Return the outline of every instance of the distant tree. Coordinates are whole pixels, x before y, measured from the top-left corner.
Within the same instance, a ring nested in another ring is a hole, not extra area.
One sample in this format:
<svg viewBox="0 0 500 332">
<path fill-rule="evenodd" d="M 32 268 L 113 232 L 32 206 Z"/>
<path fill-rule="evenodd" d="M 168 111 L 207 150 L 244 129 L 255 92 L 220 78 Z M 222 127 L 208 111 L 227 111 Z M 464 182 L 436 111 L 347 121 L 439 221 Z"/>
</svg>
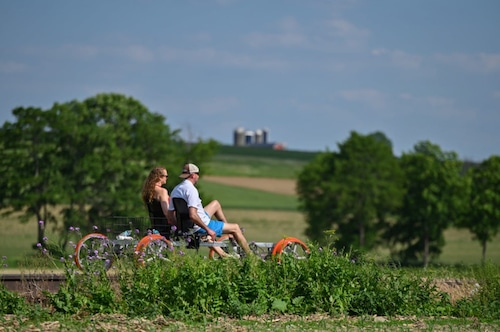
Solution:
<svg viewBox="0 0 500 332">
<path fill-rule="evenodd" d="M 336 166 L 336 160 L 338 157 L 336 152 L 320 152 L 312 161 L 305 165 L 298 176 L 297 185 L 297 190 L 300 209 L 305 213 L 307 225 L 306 234 L 311 240 L 322 241 L 324 231 L 330 230 L 335 222 L 341 219 L 340 212 L 338 206 L 338 192 L 336 180 L 338 178 Z"/>
<path fill-rule="evenodd" d="M 104 218 L 115 215 L 147 215 L 140 197 L 141 188 L 144 180 L 152 167 L 159 165 L 180 170 L 186 157 L 185 143 L 179 138 L 178 131 L 173 131 L 165 123 L 165 117 L 150 112 L 138 100 L 118 94 L 100 94 L 82 101 L 73 101 L 55 105 L 48 111 L 37 110 L 40 121 L 33 120 L 37 125 L 27 126 L 34 112 L 19 112 L 18 123 L 5 125 L 1 132 L 2 143 L 8 150 L 3 152 L 2 169 L 12 176 L 2 179 L 1 187 L 11 189 L 1 194 L 3 206 L 18 210 L 31 206 L 31 200 L 38 200 L 62 208 L 63 222 L 58 224 L 63 235 L 70 226 L 90 227 L 101 223 Z M 214 143 L 199 141 L 191 150 L 191 156 L 200 164 L 210 159 L 214 152 Z M 23 183 L 33 184 L 38 175 L 47 198 Z M 38 144 L 41 140 L 31 137 L 44 137 L 44 145 Z M 16 143 L 16 134 L 23 139 Z M 196 150 L 204 153 L 197 156 Z M 25 165 L 20 171 L 19 164 Z M 29 159 L 23 156 L 34 156 Z M 63 246 L 67 239 L 63 238 Z M 39 219 L 44 220 L 43 214 Z"/>
<path fill-rule="evenodd" d="M 365 136 L 352 132 L 348 140 L 339 145 L 339 153 L 329 153 L 323 154 L 304 168 L 299 177 L 297 186 L 302 210 L 306 213 L 309 226 L 307 230 L 308 235 L 314 239 L 320 239 L 323 232 L 335 226 L 339 237 L 338 245 L 342 247 L 354 247 L 366 249 L 372 248 L 377 244 L 380 228 L 387 217 L 399 206 L 401 198 L 401 172 L 396 158 L 393 154 L 391 143 L 382 133 L 378 132 Z"/>
<path fill-rule="evenodd" d="M 386 234 L 393 248 L 393 254 L 399 259 L 406 263 L 417 261 L 422 257 L 424 266 L 428 265 L 430 258 L 439 255 L 444 244 L 443 231 L 454 222 L 458 221 L 465 208 L 464 193 L 466 193 L 466 183 L 461 175 L 462 165 L 455 152 L 442 152 L 438 146 L 427 141 L 416 143 L 413 152 L 404 154 L 401 159 L 401 166 L 405 174 L 405 193 L 402 206 L 399 211 L 399 217 Z"/>
<path fill-rule="evenodd" d="M 26 222 L 31 218 L 35 217 L 37 221 L 44 221 L 37 223 L 37 242 L 42 244 L 46 225 L 56 220 L 52 209 L 59 201 L 62 196 L 64 180 L 56 168 L 46 167 L 56 163 L 55 156 L 57 145 L 49 130 L 49 122 L 47 118 L 47 113 L 38 108 L 30 107 L 26 108 L 18 107 L 12 113 L 17 121 L 4 123 L 0 131 L 0 180 L 0 206 L 5 216 L 14 212 L 20 212 L 20 218 L 22 222 Z"/>
<path fill-rule="evenodd" d="M 471 184 L 471 188 L 468 212 L 463 225 L 469 229 L 480 243 L 482 248 L 482 261 L 485 263 L 487 243 L 492 241 L 498 233 L 500 229 L 500 156 L 493 156 L 484 161 L 477 167 L 470 168 L 468 174 Z"/>
</svg>

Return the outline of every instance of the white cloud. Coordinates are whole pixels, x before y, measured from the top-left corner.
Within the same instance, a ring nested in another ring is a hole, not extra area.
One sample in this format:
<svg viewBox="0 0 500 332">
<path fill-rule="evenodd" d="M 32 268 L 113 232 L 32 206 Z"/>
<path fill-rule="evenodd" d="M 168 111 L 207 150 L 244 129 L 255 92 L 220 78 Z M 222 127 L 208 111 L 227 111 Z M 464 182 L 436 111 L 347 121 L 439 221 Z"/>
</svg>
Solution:
<svg viewBox="0 0 500 332">
<path fill-rule="evenodd" d="M 451 98 L 437 97 L 428 97 L 424 99 L 430 106 L 438 108 L 449 108 L 454 106 L 454 100 L 450 99 Z"/>
<path fill-rule="evenodd" d="M 245 39 L 246 43 L 252 47 L 258 48 L 263 47 L 277 46 L 292 47 L 305 47 L 308 43 L 307 37 L 301 30 L 297 21 L 292 17 L 287 17 L 277 23 L 281 31 L 274 33 L 250 33 Z"/>
<path fill-rule="evenodd" d="M 375 108 L 379 108 L 384 107 L 386 103 L 386 99 L 385 95 L 381 92 L 377 90 L 373 89 L 360 89 L 356 90 L 345 90 L 339 91 L 335 94 L 348 101 L 361 103 L 372 106 Z"/>
<path fill-rule="evenodd" d="M 500 54 L 485 53 L 471 54 L 456 53 L 454 54 L 439 54 L 435 55 L 436 61 L 449 65 L 459 67 L 466 70 L 474 72 L 483 73 L 489 73 L 496 72 L 500 71 Z"/>
<path fill-rule="evenodd" d="M 237 97 L 231 96 L 226 96 L 224 97 L 215 97 L 207 99 L 192 100 L 169 98 L 166 99 L 162 102 L 165 109 L 168 109 L 170 113 L 185 117 L 191 114 L 196 114 L 202 116 L 211 116 L 215 115 L 220 116 L 228 114 L 241 107 L 241 102 Z"/>
<path fill-rule="evenodd" d="M 132 60 L 139 62 L 150 62 L 155 59 L 154 58 L 154 54 L 152 51 L 145 47 L 138 45 L 131 45 L 124 48 L 120 48 L 120 47 L 114 49 L 114 53 L 117 54 L 122 54 Z"/>
<path fill-rule="evenodd" d="M 437 96 L 415 96 L 409 93 L 402 93 L 398 97 L 404 101 L 405 109 L 413 109 L 413 113 L 417 113 L 433 117 L 437 117 L 453 119 L 472 119 L 477 117 L 477 111 L 472 109 L 464 109 L 457 107 L 455 99 Z"/>
<path fill-rule="evenodd" d="M 411 69 L 415 69 L 419 68 L 422 62 L 422 57 L 417 55 L 413 55 L 400 50 L 389 50 L 382 48 L 377 49 L 373 49 L 371 52 L 372 55 L 382 57 L 388 57 L 392 64 L 399 67 Z"/>
<path fill-rule="evenodd" d="M 61 58 L 82 60 L 80 59 L 89 60 L 104 56 L 111 56 L 116 59 L 125 58 L 137 62 L 151 62 L 155 57 L 153 51 L 141 45 L 111 46 L 101 46 L 85 44 L 65 44 L 54 49 L 48 48 L 29 48 L 29 54 L 38 57 L 43 56 L 49 58 Z"/>
<path fill-rule="evenodd" d="M 286 69 L 292 65 L 287 61 L 279 59 L 267 58 L 260 58 L 248 55 L 219 51 L 213 48 L 185 49 L 163 47 L 160 51 L 160 56 L 164 61 L 173 62 L 182 62 L 198 64 L 208 64 L 222 66 L 238 67 L 242 68 L 263 69 L 279 70 Z"/>
<path fill-rule="evenodd" d="M 215 0 L 215 1 L 218 5 L 225 6 L 231 5 L 238 2 L 238 0 Z"/>
<path fill-rule="evenodd" d="M 62 55 L 66 55 L 75 58 L 81 58 L 86 59 L 93 58 L 99 55 L 103 50 L 98 47 L 93 45 L 77 44 L 67 44 L 60 47 L 56 52 Z"/>
<path fill-rule="evenodd" d="M 346 20 L 336 18 L 323 22 L 322 31 L 317 34 L 321 37 L 315 37 L 315 44 L 324 49 L 327 49 L 331 51 L 349 51 L 358 50 L 362 48 L 371 34 L 368 29 L 361 28 Z"/>
<path fill-rule="evenodd" d="M 344 39 L 364 39 L 370 36 L 369 30 L 361 28 L 359 28 L 353 24 L 345 20 L 341 19 L 331 19 L 325 23 L 325 26 L 329 28 L 328 33 L 335 36 L 340 37 Z"/>
</svg>

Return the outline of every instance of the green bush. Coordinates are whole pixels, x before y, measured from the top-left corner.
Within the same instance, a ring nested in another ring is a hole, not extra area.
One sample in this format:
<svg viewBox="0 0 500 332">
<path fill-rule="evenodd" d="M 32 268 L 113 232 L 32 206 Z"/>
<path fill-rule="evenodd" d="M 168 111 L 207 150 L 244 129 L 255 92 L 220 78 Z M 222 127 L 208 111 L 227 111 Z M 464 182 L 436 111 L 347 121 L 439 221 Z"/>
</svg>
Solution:
<svg viewBox="0 0 500 332">
<path fill-rule="evenodd" d="M 462 299 L 455 304 L 453 314 L 459 317 L 480 317 L 488 319 L 498 319 L 500 316 L 500 266 L 489 263 L 484 265 L 474 267 L 473 271 L 475 280 L 477 281 L 477 286 L 473 291 L 470 298 Z"/>
<path fill-rule="evenodd" d="M 336 315 L 402 315 L 406 314 L 429 315 L 441 315 L 450 311 L 451 305 L 446 297 L 436 291 L 430 281 L 424 282 L 421 278 L 406 274 L 403 270 L 386 267 L 362 260 L 354 260 L 349 254 L 339 254 L 335 250 L 317 248 L 311 245 L 311 256 L 305 260 L 297 260 L 287 256 L 268 261 L 262 261 L 255 257 L 248 257 L 242 260 L 227 259 L 221 260 L 209 260 L 200 255 L 171 255 L 168 260 L 156 260 L 144 266 L 125 262 L 116 270 L 119 286 L 119 296 L 112 295 L 113 289 L 109 281 L 84 274 L 78 278 L 70 277 L 67 284 L 52 298 L 57 309 L 66 312 L 73 312 L 69 308 L 82 312 L 122 312 L 130 316 L 153 316 L 162 315 L 178 318 L 203 319 L 208 316 L 220 316 L 241 317 L 245 315 L 278 314 L 304 314 L 320 312 Z"/>
<path fill-rule="evenodd" d="M 7 290 L 3 284 L 0 284 L 0 315 L 9 314 L 22 314 L 26 312 L 29 308 L 24 298 L 23 298 L 16 293 Z"/>
<path fill-rule="evenodd" d="M 241 259 L 225 259 L 211 260 L 192 251 L 186 254 L 179 248 L 145 264 L 140 264 L 131 257 L 118 260 L 111 271 L 105 272 L 102 264 L 91 271 L 81 272 L 76 269 L 72 260 L 65 261 L 66 280 L 55 294 L 47 294 L 52 312 L 82 316 L 98 313 L 121 313 L 131 317 L 156 317 L 160 315 L 181 320 L 199 321 L 222 316 L 240 318 L 246 315 L 263 315 L 327 313 L 332 316 L 348 315 L 355 316 L 397 316 L 402 315 L 475 317 L 493 319 L 500 314 L 500 294 L 499 267 L 494 265 L 478 266 L 473 275 L 480 285 L 472 298 L 466 298 L 453 304 L 446 295 L 437 291 L 432 279 L 414 271 L 376 263 L 359 254 L 337 252 L 334 247 L 323 248 L 311 243 L 309 259 L 296 259 L 286 255 L 265 261 L 252 256 Z M 0 287 L 1 313 L 26 312 L 27 304 L 17 296 Z"/>
</svg>

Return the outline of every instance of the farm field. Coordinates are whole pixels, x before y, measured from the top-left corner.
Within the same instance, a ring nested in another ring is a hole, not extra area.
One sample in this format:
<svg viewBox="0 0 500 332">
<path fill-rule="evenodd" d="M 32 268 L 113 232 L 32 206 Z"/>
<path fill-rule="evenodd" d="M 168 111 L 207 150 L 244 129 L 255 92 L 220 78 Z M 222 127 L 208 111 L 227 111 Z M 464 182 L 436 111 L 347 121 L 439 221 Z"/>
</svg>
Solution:
<svg viewBox="0 0 500 332">
<path fill-rule="evenodd" d="M 284 212 L 254 211 L 247 211 L 239 209 L 229 209 L 227 213 L 231 220 L 239 223 L 247 230 L 247 234 L 252 235 L 254 234 L 255 225 L 263 225 L 267 230 L 276 228 L 278 234 L 283 234 L 305 238 L 304 232 L 307 226 L 305 219 L 302 213 L 295 211 Z M 436 263 L 447 265 L 464 264 L 479 264 L 481 260 L 481 247 L 478 242 L 472 239 L 472 235 L 468 230 L 451 228 L 445 231 L 446 244 L 443 249 L 443 251 Z M 258 187 L 262 191 L 291 196 L 295 196 L 295 180 L 289 179 L 251 178 L 239 177 L 206 176 L 203 180 L 208 182 L 241 188 L 257 189 Z M 486 257 L 493 263 L 500 264 L 500 234 L 490 243 L 488 243 Z M 387 250 L 380 250 L 374 255 L 382 260 L 386 258 L 388 254 Z M 211 192 L 224 191 L 224 188 L 218 187 L 211 185 Z M 255 236 L 259 236 L 259 232 L 255 230 Z M 272 239 L 266 239 L 266 241 L 272 241 Z M 225 200 L 220 200 L 224 204 Z"/>
<path fill-rule="evenodd" d="M 217 198 L 222 204 L 230 221 L 239 223 L 244 229 L 248 240 L 274 242 L 284 236 L 293 236 L 306 240 L 304 233 L 307 226 L 304 216 L 297 210 L 298 202 L 295 190 L 296 177 L 305 165 L 318 154 L 313 152 L 287 151 L 277 151 L 262 149 L 252 149 L 223 146 L 221 150 L 203 170 L 199 186 L 204 202 Z M 36 221 L 32 220 L 26 224 L 21 224 L 16 217 L 0 217 L 0 257 L 7 257 L 6 262 L 9 266 L 16 266 L 25 256 L 33 253 L 32 247 L 36 240 Z M 437 262 L 444 265 L 465 264 L 479 264 L 481 257 L 481 249 L 478 243 L 467 230 L 451 228 L 445 232 L 446 244 Z M 487 246 L 487 259 L 500 264 L 500 234 Z M 388 251 L 382 248 L 373 254 L 383 260 L 388 255 Z M 47 237 L 56 242 L 56 237 L 52 233 L 52 225 L 47 227 Z"/>
<path fill-rule="evenodd" d="M 239 177 L 206 176 L 199 182 L 202 189 L 220 200 L 230 221 L 238 223 L 244 228 L 246 237 L 251 241 L 274 242 L 285 236 L 293 236 L 306 240 L 304 233 L 307 226 L 304 216 L 297 209 L 297 202 L 294 190 L 295 182 L 291 179 L 251 178 Z M 0 256 L 7 258 L 5 263 L 10 266 L 14 266 L 23 261 L 23 257 L 34 253 L 32 248 L 36 240 L 36 223 L 35 219 L 23 225 L 15 218 L 4 218 L 0 219 L 0 226 L 2 230 L 0 237 Z M 481 248 L 477 241 L 472 240 L 472 235 L 466 230 L 451 228 L 445 231 L 446 244 L 437 262 L 444 265 L 467 264 L 479 264 L 481 259 Z M 496 264 L 500 264 L 500 234 L 494 241 L 488 244 L 487 251 L 487 259 Z M 375 257 L 382 260 L 386 259 L 388 252 L 382 249 L 374 253 Z M 52 227 L 48 226 L 47 233 L 48 239 L 55 240 L 55 236 L 51 231 Z"/>
<path fill-rule="evenodd" d="M 199 186 L 204 202 L 216 198 L 223 204 L 226 215 L 231 222 L 237 222 L 244 228 L 246 237 L 251 241 L 275 242 L 285 236 L 293 236 L 307 240 L 304 233 L 307 226 L 304 216 L 297 209 L 298 202 L 295 190 L 295 176 L 313 154 L 298 154 L 303 160 L 291 154 L 283 154 L 287 161 L 274 160 L 272 156 L 251 155 L 243 156 L 233 149 L 234 155 L 217 156 L 203 172 Z M 487 323 L 479 322 L 475 318 L 429 317 L 406 316 L 402 317 L 355 316 L 351 317 L 333 317 L 324 314 L 298 315 L 276 315 L 248 316 L 241 319 L 231 319 L 227 317 L 213 318 L 203 324 L 194 322 L 178 320 L 160 316 L 151 320 L 131 318 L 120 314 L 99 314 L 90 317 L 74 326 L 74 318 L 69 318 L 41 323 L 38 330 L 81 330 L 90 328 L 98 330 L 112 330 L 117 331 L 137 329 L 173 331 L 267 331 L 274 330 L 293 331 L 376 330 L 399 331 L 406 330 L 445 331 L 489 331 L 498 330 L 498 322 Z M 408 272 L 435 278 L 438 289 L 449 294 L 451 299 L 457 299 L 471 295 L 473 283 L 465 283 L 455 278 L 467 277 L 469 268 L 454 270 L 455 265 L 478 265 L 481 257 L 481 248 L 468 231 L 451 228 L 445 232 L 446 244 L 438 261 L 427 270 L 417 269 Z M 0 257 L 5 256 L 4 262 L 11 267 L 28 266 L 28 257 L 34 253 L 32 248 L 36 240 L 36 219 L 23 224 L 13 217 L 1 217 L 0 222 Z M 487 259 L 500 265 L 500 234 L 487 247 Z M 369 255 L 383 261 L 387 258 L 387 250 L 382 249 Z M 50 241 L 58 242 L 50 224 L 46 234 Z M 20 269 L 0 269 L 0 273 L 14 273 Z M 0 328 L 14 326 L 5 321 Z M 275 174 L 277 168 L 280 174 Z"/>
</svg>

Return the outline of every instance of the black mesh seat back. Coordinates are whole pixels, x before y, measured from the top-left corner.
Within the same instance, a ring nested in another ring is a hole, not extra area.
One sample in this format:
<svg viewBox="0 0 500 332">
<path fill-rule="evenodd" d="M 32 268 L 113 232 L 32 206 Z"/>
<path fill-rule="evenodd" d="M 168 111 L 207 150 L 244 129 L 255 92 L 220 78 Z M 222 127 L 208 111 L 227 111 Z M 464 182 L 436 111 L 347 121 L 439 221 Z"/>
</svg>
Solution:
<svg viewBox="0 0 500 332">
<path fill-rule="evenodd" d="M 155 217 L 150 214 L 151 228 L 158 231 L 160 234 L 168 238 L 170 237 L 171 229 L 171 225 L 169 225 L 166 218 L 161 218 Z"/>
<path fill-rule="evenodd" d="M 183 233 L 184 232 L 188 232 L 195 226 L 194 222 L 190 219 L 189 214 L 189 209 L 185 200 L 181 198 L 174 198 L 172 199 L 174 206 L 174 208 L 176 212 L 177 223 L 180 227 Z"/>
</svg>

